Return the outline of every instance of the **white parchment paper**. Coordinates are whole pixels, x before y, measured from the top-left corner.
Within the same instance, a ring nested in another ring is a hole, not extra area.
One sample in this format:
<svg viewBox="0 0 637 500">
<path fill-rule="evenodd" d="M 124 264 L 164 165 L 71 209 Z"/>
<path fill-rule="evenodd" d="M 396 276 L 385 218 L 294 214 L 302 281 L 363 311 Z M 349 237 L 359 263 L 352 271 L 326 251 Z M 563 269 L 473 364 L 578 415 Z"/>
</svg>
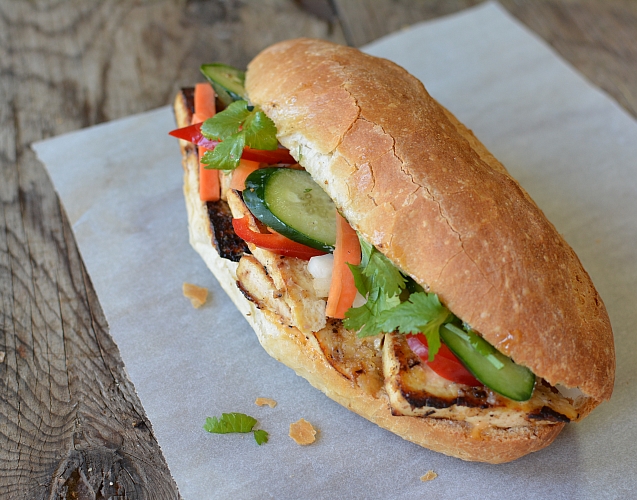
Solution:
<svg viewBox="0 0 637 500">
<path fill-rule="evenodd" d="M 508 464 L 496 466 L 463 462 L 417 447 L 347 411 L 265 354 L 248 326 L 188 244 L 186 213 L 181 191 L 182 173 L 177 142 L 166 135 L 175 122 L 168 107 L 37 143 L 33 146 L 46 166 L 69 214 L 81 251 L 125 363 L 184 498 L 440 498 L 627 498 L 635 496 L 637 463 L 637 335 L 637 123 L 613 101 L 582 78 L 543 43 L 496 4 L 491 3 L 391 35 L 366 47 L 367 52 L 394 60 L 420 78 L 432 94 L 466 123 L 527 189 L 579 255 L 607 305 L 614 329 L 617 349 L 617 378 L 614 396 L 581 423 L 569 425 L 550 448 Z M 250 435 L 209 435 L 201 429 L 206 417 L 232 411 L 251 413 L 270 434 L 270 443 L 258 447 Z M 320 430 L 316 444 L 301 448 L 288 437 L 288 424 L 303 417 Z M 184 280 L 210 288 L 211 298 L 203 308 L 195 310 L 180 292 Z M 279 402 L 276 408 L 254 406 L 256 397 L 270 397 Z M 430 469 L 439 473 L 437 479 L 423 484 L 419 478 Z"/>
</svg>

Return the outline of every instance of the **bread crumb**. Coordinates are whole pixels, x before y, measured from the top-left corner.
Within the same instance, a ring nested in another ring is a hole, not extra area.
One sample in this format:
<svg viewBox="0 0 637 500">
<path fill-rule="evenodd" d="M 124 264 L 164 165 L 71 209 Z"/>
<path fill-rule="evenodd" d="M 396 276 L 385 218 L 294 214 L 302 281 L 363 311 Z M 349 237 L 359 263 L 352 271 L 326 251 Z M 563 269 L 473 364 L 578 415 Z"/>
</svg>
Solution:
<svg viewBox="0 0 637 500">
<path fill-rule="evenodd" d="M 439 476 L 433 470 L 429 470 L 425 475 L 421 476 L 420 480 L 423 482 L 425 482 L 433 480 Z"/>
<path fill-rule="evenodd" d="M 314 442 L 315 440 L 316 431 L 311 424 L 302 418 L 298 421 L 290 424 L 289 435 L 297 444 L 302 445 L 308 445 Z"/>
<path fill-rule="evenodd" d="M 278 404 L 275 400 L 268 398 L 259 397 L 255 400 L 255 404 L 259 406 L 263 406 L 267 405 L 271 408 L 273 408 Z"/>
<path fill-rule="evenodd" d="M 208 289 L 199 286 L 188 283 L 183 283 L 182 291 L 185 297 L 189 298 L 192 304 L 195 308 L 199 308 L 206 302 L 208 293 Z"/>
</svg>

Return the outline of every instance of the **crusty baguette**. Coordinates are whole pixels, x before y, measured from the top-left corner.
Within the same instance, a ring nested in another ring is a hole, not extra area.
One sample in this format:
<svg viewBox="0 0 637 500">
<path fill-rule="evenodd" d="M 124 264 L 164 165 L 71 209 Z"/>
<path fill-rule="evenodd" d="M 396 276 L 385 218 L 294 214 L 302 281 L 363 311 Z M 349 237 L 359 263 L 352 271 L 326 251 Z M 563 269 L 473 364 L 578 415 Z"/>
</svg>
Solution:
<svg viewBox="0 0 637 500">
<path fill-rule="evenodd" d="M 258 56 L 249 67 L 247 85 L 251 100 L 260 105 L 277 124 L 281 141 L 328 192 L 355 228 L 416 280 L 438 293 L 454 312 L 474 326 L 483 325 L 491 333 L 483 335 L 519 362 L 529 350 L 547 351 L 561 366 L 552 368 L 532 357 L 530 366 L 536 374 L 552 382 L 580 388 L 589 396 L 574 401 L 581 418 L 611 393 L 614 364 L 612 335 L 604 307 L 574 254 L 527 195 L 468 129 L 428 96 L 421 84 L 390 62 L 367 57 L 354 50 L 317 41 L 299 40 L 276 45 Z M 185 175 L 184 189 L 192 244 L 255 331 L 266 351 L 343 406 L 412 442 L 458 458 L 495 463 L 507 462 L 549 445 L 565 425 L 561 422 L 533 422 L 515 427 L 477 426 L 459 420 L 394 415 L 385 391 L 370 391 L 342 375 L 327 357 L 315 335 L 290 326 L 276 313 L 237 285 L 237 263 L 221 258 L 211 243 L 212 233 L 205 205 L 198 197 L 198 164 L 194 146 L 181 142 Z M 580 362 L 585 359 L 589 366 L 568 367 L 569 356 L 553 354 L 543 334 L 527 328 L 541 320 L 550 320 L 550 315 L 529 319 L 539 304 L 513 306 L 511 302 L 538 292 L 536 263 L 532 263 L 525 283 L 510 269 L 515 251 L 522 251 L 517 271 L 526 273 L 522 264 L 531 259 L 529 248 L 566 259 L 563 266 L 556 262 L 543 270 L 558 271 L 568 286 L 559 287 L 551 275 L 545 278 L 557 293 L 552 305 L 560 315 L 567 313 L 577 318 L 577 328 L 589 324 L 582 334 L 583 343 L 600 342 L 582 349 L 562 339 L 574 334 L 574 326 L 551 324 L 552 331 L 564 348 Z M 500 216 L 499 206 L 476 202 L 482 193 L 456 181 L 474 176 L 488 185 L 485 191 L 503 189 L 514 208 Z M 473 230 L 462 225 L 463 211 L 471 218 L 524 216 L 528 210 L 533 224 L 493 232 L 497 222 L 479 223 Z M 577 316 L 560 294 L 573 292 L 569 272 L 576 272 L 579 289 L 589 293 L 575 300 L 594 309 Z M 503 297 L 486 300 L 493 286 L 481 290 L 483 274 L 477 272 L 477 263 L 507 283 Z M 511 323 L 489 330 L 495 316 L 523 318 L 504 340 L 498 334 Z M 174 102 L 178 126 L 189 125 L 191 113 L 181 93 Z M 547 246 L 530 247 L 526 239 L 515 235 L 516 230 L 527 231 L 548 241 Z M 415 129 L 425 134 L 414 148 L 403 143 Z M 485 237 L 491 251 L 473 253 L 478 237 Z M 495 305 L 514 307 L 505 314 L 497 309 L 488 309 L 487 319 L 479 323 L 483 311 Z M 421 210 L 412 219 L 401 212 L 400 204 Z M 468 292 L 465 285 L 467 272 L 478 281 Z M 413 233 L 425 220 L 432 232 Z M 451 263 L 455 254 L 461 255 L 464 267 Z M 428 114 L 403 111 L 420 105 Z M 458 201 L 446 193 L 452 190 L 460 200 L 460 207 L 448 205 Z M 424 269 L 420 262 L 429 259 L 434 271 Z M 464 314 L 470 302 L 481 309 Z M 460 278 L 442 269 L 453 269 Z M 480 294 L 477 301 L 469 292 Z"/>
<path fill-rule="evenodd" d="M 200 201 L 198 191 L 198 160 L 193 148 L 180 140 L 183 155 L 184 177 L 184 190 L 189 222 L 190 243 L 202 258 L 236 306 L 257 334 L 259 341 L 269 355 L 288 366 L 333 400 L 382 427 L 414 443 L 439 452 L 466 460 L 500 463 L 507 462 L 541 449 L 550 444 L 564 427 L 563 423 L 548 425 L 532 425 L 510 429 L 480 429 L 478 434 L 471 425 L 444 419 L 429 419 L 405 416 L 393 416 L 385 394 L 374 396 L 344 377 L 329 363 L 314 336 L 301 333 L 298 329 L 282 324 L 279 317 L 266 309 L 261 309 L 252 301 L 248 299 L 237 285 L 236 273 L 237 263 L 220 257 L 212 243 L 212 234 L 204 202 Z M 186 126 L 190 122 L 182 95 L 178 95 L 175 101 L 175 112 L 178 126 Z"/>
<path fill-rule="evenodd" d="M 552 384 L 580 389 L 588 398 L 580 401 L 582 415 L 612 395 L 615 361 L 612 331 L 605 307 L 577 256 L 528 195 L 466 127 L 429 96 L 421 82 L 394 63 L 328 42 L 303 39 L 278 43 L 259 54 L 249 65 L 245 86 L 252 102 L 259 105 L 277 125 L 279 139 L 328 193 L 352 226 L 407 274 L 438 295 L 447 307 L 498 349 Z"/>
</svg>

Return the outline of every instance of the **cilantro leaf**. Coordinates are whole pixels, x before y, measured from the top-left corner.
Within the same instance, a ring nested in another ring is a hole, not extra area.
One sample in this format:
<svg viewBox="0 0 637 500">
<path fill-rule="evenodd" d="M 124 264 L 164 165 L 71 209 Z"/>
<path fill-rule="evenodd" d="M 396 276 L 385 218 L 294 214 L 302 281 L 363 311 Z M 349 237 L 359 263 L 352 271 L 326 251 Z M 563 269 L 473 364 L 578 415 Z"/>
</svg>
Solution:
<svg viewBox="0 0 637 500">
<path fill-rule="evenodd" d="M 368 284 L 366 279 L 361 269 L 363 265 L 353 265 L 347 262 L 347 264 L 351 271 L 354 279 L 355 286 L 360 294 L 364 296 L 368 295 Z"/>
<path fill-rule="evenodd" d="M 400 303 L 400 298 L 396 295 L 391 297 L 385 293 L 378 285 L 371 280 L 365 277 L 363 272 L 355 266 L 350 266 L 354 275 L 355 282 L 360 293 L 367 295 L 367 302 L 358 308 L 351 308 L 346 312 L 345 317 L 344 326 L 349 329 L 357 331 L 359 337 L 364 337 L 376 335 L 390 330 L 383 330 L 383 326 L 381 322 L 383 312 L 398 306 Z"/>
<path fill-rule="evenodd" d="M 444 323 L 452 321 L 454 317 L 447 308 L 441 304 L 436 294 L 428 294 L 410 278 L 406 278 L 385 256 L 364 240 L 359 238 L 361 246 L 361 264 L 357 266 L 349 265 L 353 275 L 356 288 L 363 295 L 367 297 L 367 302 L 361 307 L 349 309 L 345 314 L 344 327 L 357 331 L 359 337 L 363 337 L 396 331 L 404 334 L 421 332 L 426 336 L 429 347 L 429 361 L 433 360 L 441 345 L 439 330 Z M 408 300 L 401 303 L 400 296 L 405 288 L 410 294 Z"/>
<path fill-rule="evenodd" d="M 364 269 L 368 265 L 370 258 L 371 254 L 375 251 L 375 249 L 372 244 L 369 243 L 363 239 L 359 236 L 359 240 L 361 247 L 361 262 L 360 266 Z"/>
<path fill-rule="evenodd" d="M 400 300 L 398 296 L 390 297 L 383 293 L 377 293 L 375 298 L 369 299 L 364 305 L 357 308 L 351 308 L 346 313 L 346 318 L 343 325 L 347 328 L 358 331 L 357 337 L 364 337 L 376 335 L 390 331 L 383 328 L 383 313 L 396 307 L 400 304 Z"/>
<path fill-rule="evenodd" d="M 371 309 L 365 304 L 359 307 L 348 309 L 345 314 L 344 327 L 350 330 L 359 331 L 369 322 L 373 322 L 373 315 Z"/>
<path fill-rule="evenodd" d="M 375 284 L 389 296 L 398 295 L 405 286 L 406 280 L 398 269 L 382 254 L 375 250 L 371 255 L 368 264 L 363 272 L 367 276 L 373 280 Z"/>
<path fill-rule="evenodd" d="M 204 427 L 205 430 L 211 433 L 223 434 L 228 433 L 246 433 L 252 431 L 252 429 L 257 422 L 257 420 L 250 416 L 240 413 L 222 413 L 221 418 L 213 417 L 207 417 Z"/>
<path fill-rule="evenodd" d="M 202 124 L 201 131 L 202 135 L 208 139 L 222 141 L 233 135 L 238 133 L 246 120 L 251 113 L 248 109 L 247 101 L 240 100 L 232 103 L 224 110 L 216 114 L 211 118 L 207 120 Z"/>
<path fill-rule="evenodd" d="M 376 289 L 380 290 L 389 297 L 399 295 L 406 285 L 407 281 L 400 271 L 381 253 L 377 250 L 369 243 L 359 237 L 361 248 L 361 264 L 358 266 L 349 265 L 355 280 L 355 286 L 362 295 L 372 294 Z"/>
<path fill-rule="evenodd" d="M 245 144 L 245 134 L 241 132 L 227 138 L 221 142 L 212 150 L 205 153 L 200 161 L 208 168 L 223 170 L 233 170 L 238 166 Z"/>
<path fill-rule="evenodd" d="M 253 432 L 256 443 L 260 445 L 268 442 L 269 438 L 269 434 L 264 430 L 257 430 L 253 431 Z"/>
<path fill-rule="evenodd" d="M 433 360 L 441 345 L 439 331 L 440 327 L 451 320 L 452 316 L 449 310 L 441 304 L 436 294 L 428 294 L 424 292 L 412 293 L 407 301 L 390 310 L 385 311 L 379 321 L 380 328 L 388 332 L 396 330 L 404 334 L 421 332 L 426 336 L 429 348 L 429 362 Z"/>
<path fill-rule="evenodd" d="M 360 338 L 394 330 L 383 330 L 382 314 L 386 311 L 398 306 L 400 302 L 399 295 L 406 285 L 406 280 L 397 268 L 383 255 L 370 244 L 359 237 L 361 246 L 361 264 L 357 266 L 349 265 L 353 275 L 356 288 L 362 295 L 367 297 L 367 302 L 361 307 L 348 309 L 345 316 L 344 327 L 357 331 Z"/>
<path fill-rule="evenodd" d="M 406 280 L 400 271 L 381 253 L 377 250 L 369 243 L 359 237 L 361 248 L 361 264 L 358 266 L 364 276 L 370 279 L 366 280 L 367 292 L 371 291 L 371 288 L 378 287 L 390 297 L 400 294 L 401 290 L 405 288 Z"/>
<path fill-rule="evenodd" d="M 206 421 L 203 427 L 207 432 L 220 434 L 233 433 L 244 433 L 253 432 L 254 438 L 258 445 L 268 442 L 269 434 L 264 430 L 253 430 L 254 425 L 257 423 L 257 420 L 250 416 L 240 413 L 222 413 L 221 418 L 213 417 L 207 417 Z"/>
<path fill-rule="evenodd" d="M 245 135 L 245 143 L 252 148 L 264 150 L 275 150 L 278 146 L 278 141 L 276 137 L 277 130 L 274 122 L 262 111 L 256 110 L 248 115 L 244 122 L 243 127 Z"/>
<path fill-rule="evenodd" d="M 245 146 L 263 150 L 276 150 L 278 146 L 276 135 L 277 131 L 273 121 L 262 111 L 255 106 L 250 106 L 244 99 L 232 103 L 225 109 L 203 123 L 201 127 L 201 133 L 208 139 L 221 141 L 213 150 L 205 153 L 202 158 L 202 163 L 211 169 L 230 170 L 235 169 L 238 165 Z"/>
</svg>

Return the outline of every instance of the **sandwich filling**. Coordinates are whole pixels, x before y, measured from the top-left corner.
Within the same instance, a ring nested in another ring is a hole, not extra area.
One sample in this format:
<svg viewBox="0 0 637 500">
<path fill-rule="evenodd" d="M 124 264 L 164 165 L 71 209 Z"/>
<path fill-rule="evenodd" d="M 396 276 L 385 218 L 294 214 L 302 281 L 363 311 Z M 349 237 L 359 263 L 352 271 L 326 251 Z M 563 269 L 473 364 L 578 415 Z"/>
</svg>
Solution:
<svg viewBox="0 0 637 500">
<path fill-rule="evenodd" d="M 210 242 L 221 258 L 236 262 L 237 285 L 243 294 L 274 322 L 299 331 L 316 341 L 326 360 L 339 374 L 370 395 L 387 401 L 393 415 L 454 420 L 472 424 L 478 434 L 488 427 L 506 428 L 561 424 L 580 418 L 574 401 L 494 349 L 438 302 L 437 297 L 419 287 L 396 269 L 394 278 L 402 282 L 388 307 L 378 289 L 392 284 L 386 275 L 378 285 L 378 277 L 387 269 L 383 257 L 362 239 L 362 264 L 349 266 L 358 290 L 358 307 L 354 307 L 353 296 L 343 318 L 325 314 L 330 308 L 324 277 L 315 279 L 308 266 L 308 259 L 332 251 L 334 245 L 321 222 L 325 216 L 314 217 L 320 222 L 300 235 L 296 235 L 294 212 L 281 218 L 292 221 L 287 224 L 269 220 L 268 210 L 263 211 L 264 195 L 258 191 L 274 175 L 288 177 L 303 188 L 293 201 L 298 202 L 306 193 L 308 199 L 319 200 L 312 209 L 320 215 L 326 213 L 318 194 L 323 190 L 316 184 L 303 184 L 304 176 L 288 172 L 302 172 L 302 167 L 295 163 L 254 162 L 252 171 L 246 176 L 240 158 L 245 138 L 225 149 L 215 147 L 213 151 L 231 158 L 235 168 L 221 168 L 219 175 L 219 200 L 199 202 L 207 220 Z M 186 88 L 179 97 L 184 113 L 178 120 L 180 126 L 189 125 L 195 112 L 192 92 Z M 185 145 L 187 175 L 200 177 L 197 146 Z M 507 391 L 506 373 L 527 379 L 528 395 Z M 406 319 L 418 308 L 434 310 L 425 322 Z M 250 118 L 236 129 L 247 136 L 260 118 Z M 485 365 L 502 380 L 493 382 L 479 368 Z M 381 262 L 373 272 L 365 274 L 374 259 Z M 280 148 L 267 144 L 277 155 Z M 286 236 L 299 246 L 285 243 Z M 228 104 L 216 100 L 219 109 Z M 257 123 L 260 131 L 268 126 Z M 253 113 L 247 105 L 241 109 Z M 209 156 L 207 161 L 220 161 Z"/>
</svg>

